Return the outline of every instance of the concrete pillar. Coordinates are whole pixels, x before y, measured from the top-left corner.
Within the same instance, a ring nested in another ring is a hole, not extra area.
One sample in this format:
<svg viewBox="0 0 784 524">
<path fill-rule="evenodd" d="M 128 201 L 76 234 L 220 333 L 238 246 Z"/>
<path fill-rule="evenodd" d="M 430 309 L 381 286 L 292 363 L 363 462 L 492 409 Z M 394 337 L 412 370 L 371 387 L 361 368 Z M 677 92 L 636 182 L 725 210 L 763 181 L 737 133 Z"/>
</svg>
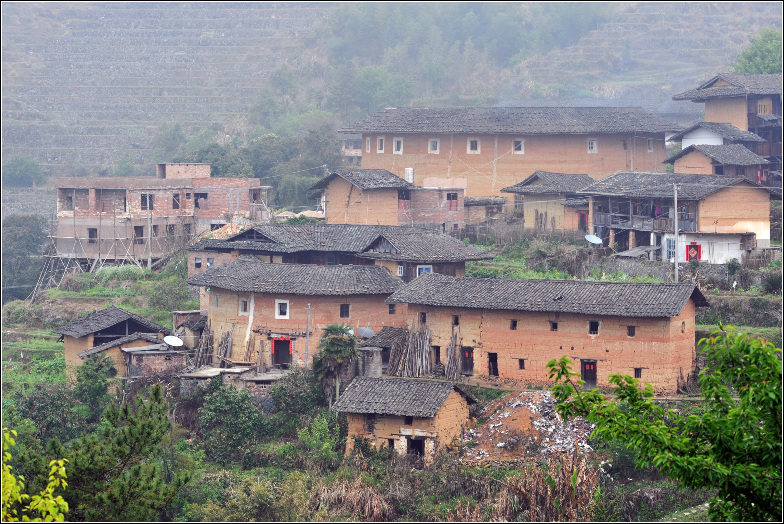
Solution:
<svg viewBox="0 0 784 524">
<path fill-rule="evenodd" d="M 628 249 L 633 249 L 636 245 L 635 231 L 633 230 L 629 230 L 629 244 Z"/>
</svg>

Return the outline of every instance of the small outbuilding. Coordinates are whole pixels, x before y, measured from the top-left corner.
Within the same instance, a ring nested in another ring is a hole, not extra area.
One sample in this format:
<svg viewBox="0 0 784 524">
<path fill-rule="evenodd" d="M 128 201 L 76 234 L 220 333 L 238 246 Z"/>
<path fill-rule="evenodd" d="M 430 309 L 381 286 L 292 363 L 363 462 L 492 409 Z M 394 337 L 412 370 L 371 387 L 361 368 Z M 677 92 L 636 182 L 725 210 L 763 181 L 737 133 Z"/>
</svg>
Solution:
<svg viewBox="0 0 784 524">
<path fill-rule="evenodd" d="M 404 379 L 391 379 L 356 377 L 334 405 L 331 411 L 347 413 L 349 423 L 346 455 L 353 450 L 355 439 L 366 439 L 377 449 L 383 448 L 392 449 L 399 454 L 416 454 L 424 457 L 426 463 L 431 462 L 439 450 L 452 445 L 454 439 L 460 439 L 469 422 L 469 405 L 476 402 L 470 395 L 451 382 Z"/>
</svg>

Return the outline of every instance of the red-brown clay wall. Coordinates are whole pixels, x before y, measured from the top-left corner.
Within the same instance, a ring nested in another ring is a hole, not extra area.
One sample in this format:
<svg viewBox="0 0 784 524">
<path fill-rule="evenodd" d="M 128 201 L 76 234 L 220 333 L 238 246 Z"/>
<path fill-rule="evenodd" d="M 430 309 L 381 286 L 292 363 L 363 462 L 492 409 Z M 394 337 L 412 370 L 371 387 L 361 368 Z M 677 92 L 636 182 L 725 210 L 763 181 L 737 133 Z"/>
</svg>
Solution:
<svg viewBox="0 0 784 524">
<path fill-rule="evenodd" d="M 705 122 L 728 123 L 748 132 L 748 125 L 747 104 L 745 96 L 735 98 L 717 98 L 709 100 L 705 102 Z"/>
<path fill-rule="evenodd" d="M 336 177 L 328 184 L 325 201 L 326 213 L 326 223 L 334 224 L 398 225 L 398 189 L 378 189 L 363 191 L 340 177 Z"/>
</svg>

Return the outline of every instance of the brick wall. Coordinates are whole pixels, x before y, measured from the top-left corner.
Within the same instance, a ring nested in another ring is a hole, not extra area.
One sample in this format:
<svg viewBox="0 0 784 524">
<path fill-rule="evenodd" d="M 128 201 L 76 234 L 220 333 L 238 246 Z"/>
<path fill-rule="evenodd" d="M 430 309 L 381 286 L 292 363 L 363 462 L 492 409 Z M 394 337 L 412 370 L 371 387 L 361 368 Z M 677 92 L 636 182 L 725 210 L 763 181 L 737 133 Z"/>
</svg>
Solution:
<svg viewBox="0 0 784 524">
<path fill-rule="evenodd" d="M 325 199 L 326 223 L 333 224 L 398 225 L 398 189 L 386 189 L 362 190 L 340 177 L 335 177 L 327 186 Z"/>
<path fill-rule="evenodd" d="M 250 188 L 258 185 L 258 180 L 254 178 L 194 178 L 192 181 L 194 193 L 208 193 L 206 203 L 202 200 L 199 208 L 194 210 L 194 215 L 197 221 L 210 221 L 225 222 L 225 213 L 231 213 L 238 217 L 249 218 L 250 214 Z"/>
<path fill-rule="evenodd" d="M 480 141 L 480 154 L 467 153 L 467 135 L 396 135 L 404 137 L 403 155 L 391 154 L 392 135 L 385 135 L 385 153 L 377 153 L 375 144 L 378 134 L 364 134 L 362 139 L 371 138 L 371 152 L 363 151 L 362 164 L 363 169 L 386 169 L 402 177 L 406 167 L 414 167 L 414 184 L 421 186 L 452 187 L 466 187 L 465 196 L 503 196 L 511 200 L 511 195 L 500 193 L 500 189 L 520 182 L 537 170 L 570 173 L 585 173 L 598 180 L 620 171 L 666 171 L 662 162 L 667 158 L 664 140 L 664 133 L 634 136 L 617 134 L 591 135 L 598 140 L 598 153 L 587 153 L 587 135 L 538 135 L 525 137 L 524 154 L 512 154 L 513 140 L 520 137 L 504 135 L 472 135 Z M 428 153 L 427 145 L 430 138 L 440 138 L 440 154 Z M 648 137 L 654 139 L 652 152 L 648 152 Z M 626 149 L 622 146 L 625 139 Z"/>
<path fill-rule="evenodd" d="M 677 173 L 700 174 L 714 174 L 713 160 L 700 151 L 694 150 L 674 161 L 674 171 Z"/>
<path fill-rule="evenodd" d="M 410 226 L 422 226 L 440 229 L 443 223 L 448 233 L 455 226 L 462 228 L 465 220 L 464 211 L 464 191 L 460 188 L 418 188 L 410 191 L 411 200 L 410 207 L 400 207 L 399 212 L 399 225 Z M 456 200 L 449 200 L 447 196 L 450 192 L 456 196 Z"/>
<path fill-rule="evenodd" d="M 137 353 L 130 356 L 132 369 L 128 373 L 129 376 L 143 376 L 152 375 L 169 371 L 178 371 L 187 368 L 187 358 L 185 352 L 171 351 L 164 353 L 156 351 L 149 354 Z M 127 344 L 122 347 L 133 347 Z M 147 341 L 144 345 L 150 345 Z"/>
<path fill-rule="evenodd" d="M 171 163 L 169 164 L 158 164 L 156 167 L 156 174 L 158 178 L 209 178 L 211 174 L 211 164 L 179 163 Z"/>
<path fill-rule="evenodd" d="M 615 373 L 634 374 L 634 368 L 642 368 L 642 381 L 651 383 L 657 391 L 675 392 L 682 373 L 685 378 L 693 368 L 695 346 L 694 331 L 696 310 L 690 300 L 679 316 L 665 319 L 646 318 L 640 319 L 574 314 L 537 313 L 459 308 L 438 308 L 409 304 L 408 321 L 413 326 L 418 320 L 420 312 L 427 312 L 427 324 L 431 331 L 431 344 L 441 347 L 442 362 L 446 363 L 447 350 L 453 330 L 457 333 L 458 345 L 474 348 L 474 375 L 488 375 L 489 353 L 496 353 L 499 377 L 540 384 L 548 380 L 546 363 L 565 355 L 576 361 L 573 370 L 579 372 L 579 359 L 597 360 L 597 380 L 599 385 L 607 385 L 609 375 Z M 599 334 L 591 335 L 588 331 L 589 321 L 599 321 Z M 453 326 L 453 315 L 459 315 L 459 326 Z M 628 336 L 628 326 L 634 326 L 634 337 Z M 551 322 L 557 322 L 557 331 L 551 331 Z M 517 321 L 516 330 L 511 329 L 512 319 Z M 520 359 L 524 360 L 524 369 L 520 369 Z"/>
<path fill-rule="evenodd" d="M 717 98 L 705 101 L 705 122 L 729 123 L 745 131 L 748 131 L 747 103 L 745 97 L 737 97 L 733 98 Z"/>
</svg>

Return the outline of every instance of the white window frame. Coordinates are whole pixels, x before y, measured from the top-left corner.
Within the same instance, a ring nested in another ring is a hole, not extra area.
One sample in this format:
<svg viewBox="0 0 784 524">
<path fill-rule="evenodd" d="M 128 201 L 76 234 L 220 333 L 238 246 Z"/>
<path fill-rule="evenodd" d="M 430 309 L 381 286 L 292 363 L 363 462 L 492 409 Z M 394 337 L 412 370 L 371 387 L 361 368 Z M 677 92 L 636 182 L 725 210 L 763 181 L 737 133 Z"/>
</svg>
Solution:
<svg viewBox="0 0 784 524">
<path fill-rule="evenodd" d="M 249 315 L 249 299 L 240 297 L 238 301 L 238 314 L 246 316 Z M 243 312 L 243 305 L 245 305 L 245 309 Z"/>
<path fill-rule="evenodd" d="M 647 141 L 648 152 L 651 153 L 654 151 L 654 139 L 650 138 L 648 138 Z"/>
<path fill-rule="evenodd" d="M 517 138 L 513 139 L 513 146 L 512 148 L 513 154 L 519 155 L 523 155 L 525 153 L 524 149 L 525 149 L 524 143 L 525 145 L 525 139 L 523 138 Z M 519 151 L 515 149 L 517 141 L 519 141 L 521 145 L 521 149 Z"/>
<path fill-rule="evenodd" d="M 383 136 L 379 136 L 381 137 L 377 137 L 376 141 L 377 145 L 376 148 L 376 152 L 382 154 L 384 153 L 385 141 L 385 137 Z"/>
<path fill-rule="evenodd" d="M 393 154 L 402 155 L 403 153 L 403 138 L 401 137 L 394 137 L 393 140 L 393 147 L 392 152 Z M 399 148 L 398 150 L 398 146 L 399 144 Z"/>
<path fill-rule="evenodd" d="M 370 137 L 366 137 L 366 152 L 369 153 L 371 152 L 371 139 Z"/>
<path fill-rule="evenodd" d="M 404 272 L 404 265 L 402 264 L 398 264 L 397 271 L 397 276 L 399 277 L 403 277 L 405 273 Z"/>
<path fill-rule="evenodd" d="M 598 139 L 594 138 L 589 138 L 587 141 L 587 153 L 590 154 L 598 154 Z"/>
<path fill-rule="evenodd" d="M 214 258 L 208 257 L 206 260 L 206 265 L 208 269 L 214 265 Z"/>
<path fill-rule="evenodd" d="M 431 154 L 440 154 L 440 139 L 436 138 L 431 138 L 429 139 L 428 140 L 428 153 Z M 435 150 L 432 149 L 432 145 L 434 141 L 435 142 L 436 148 Z"/>
<path fill-rule="evenodd" d="M 202 258 L 200 257 L 195 257 L 194 260 L 194 267 L 197 268 L 201 268 L 202 266 Z"/>
<path fill-rule="evenodd" d="M 475 137 L 468 137 L 467 142 L 467 154 L 481 154 L 481 141 L 479 138 Z M 471 143 L 472 141 L 476 141 L 477 146 L 477 150 L 471 150 Z"/>
<path fill-rule="evenodd" d="M 424 273 L 431 273 L 432 275 L 433 270 L 433 266 L 431 265 L 417 265 L 417 277 L 421 276 Z"/>
<path fill-rule="evenodd" d="M 277 299 L 275 301 L 275 319 L 290 319 L 290 307 L 289 300 Z M 286 314 L 281 316 L 280 312 L 280 304 L 286 304 Z"/>
<path fill-rule="evenodd" d="M 674 259 L 677 247 L 674 238 L 665 238 L 665 258 L 668 260 L 672 260 Z"/>
</svg>

